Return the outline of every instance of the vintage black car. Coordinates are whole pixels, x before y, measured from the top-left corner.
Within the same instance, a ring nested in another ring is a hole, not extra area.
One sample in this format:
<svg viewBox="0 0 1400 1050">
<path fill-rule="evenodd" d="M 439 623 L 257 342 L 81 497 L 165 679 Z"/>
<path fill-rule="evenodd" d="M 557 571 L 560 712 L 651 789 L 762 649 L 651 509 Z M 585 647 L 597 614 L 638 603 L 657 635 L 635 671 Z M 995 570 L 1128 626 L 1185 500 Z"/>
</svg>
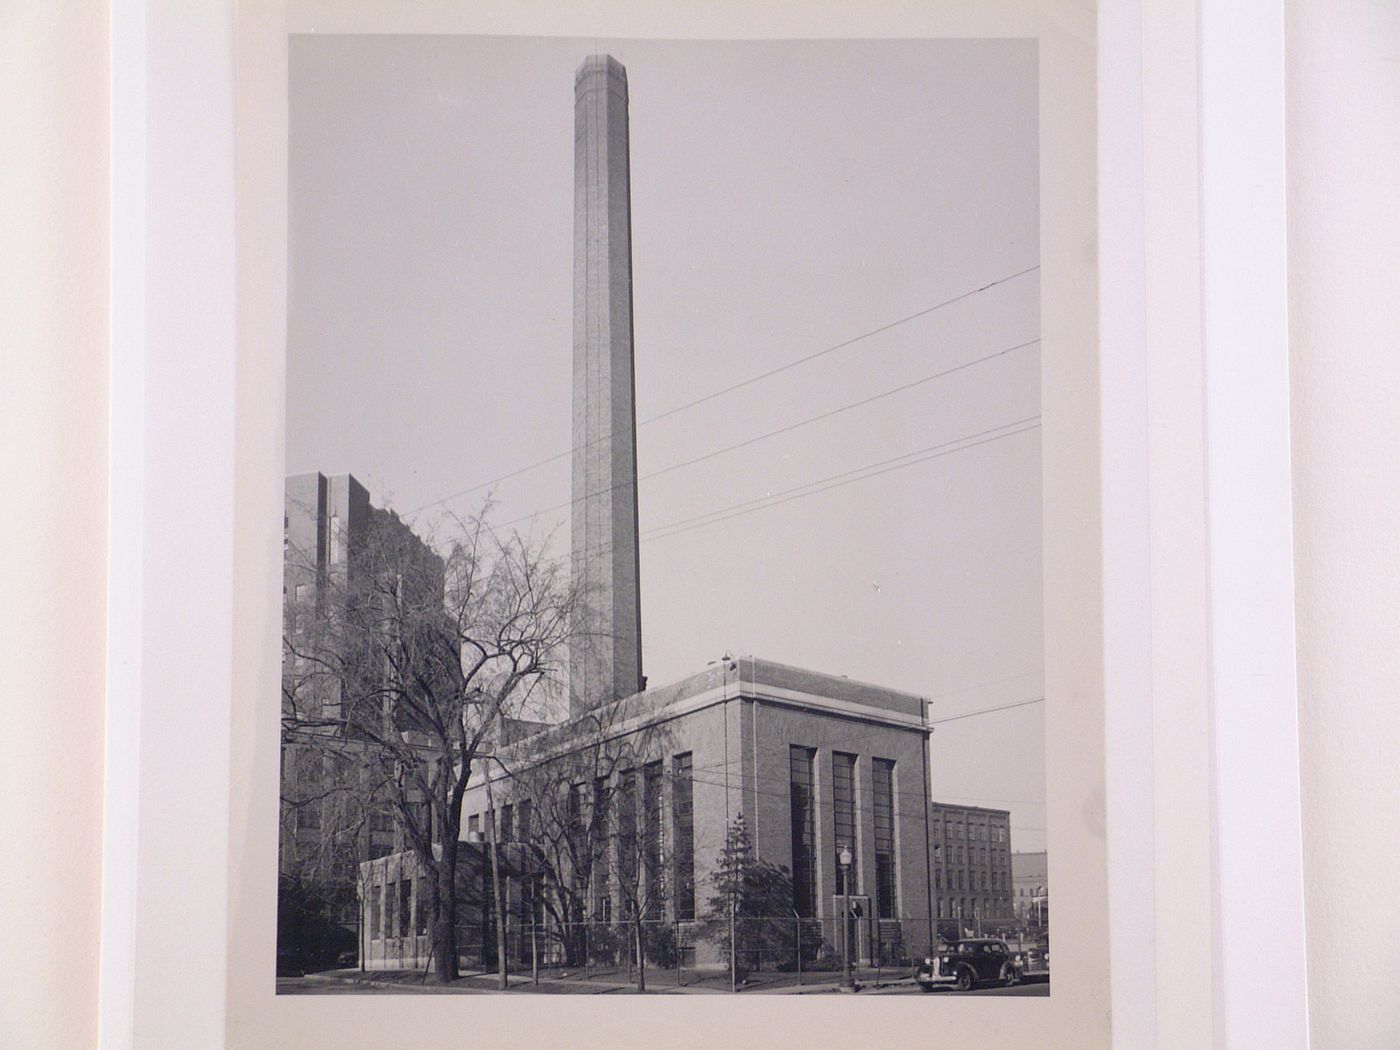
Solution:
<svg viewBox="0 0 1400 1050">
<path fill-rule="evenodd" d="M 962 939 L 945 945 L 933 956 L 925 959 L 915 967 L 914 979 L 924 991 L 931 991 L 938 987 L 951 986 L 960 991 L 968 991 L 981 982 L 999 982 L 1007 986 L 1019 983 L 1023 969 L 1019 957 L 1012 954 L 1002 940 L 988 938 Z"/>
</svg>

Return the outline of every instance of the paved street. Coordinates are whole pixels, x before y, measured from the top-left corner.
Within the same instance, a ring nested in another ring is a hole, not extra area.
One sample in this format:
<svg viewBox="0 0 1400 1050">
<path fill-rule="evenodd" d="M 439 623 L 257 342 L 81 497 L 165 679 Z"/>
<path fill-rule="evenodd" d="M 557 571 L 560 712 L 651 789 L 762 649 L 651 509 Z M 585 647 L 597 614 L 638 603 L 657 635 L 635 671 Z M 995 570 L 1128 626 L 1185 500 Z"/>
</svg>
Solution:
<svg viewBox="0 0 1400 1050">
<path fill-rule="evenodd" d="M 446 988 L 416 981 L 378 980 L 373 974 L 363 978 L 332 977 L 312 975 L 298 978 L 277 978 L 277 994 L 497 994 L 494 978 L 465 978 Z M 868 983 L 858 995 L 926 995 L 931 999 L 953 996 L 990 996 L 1045 997 L 1051 993 L 1048 981 L 1031 982 L 1008 988 L 993 986 L 978 988 L 964 994 L 948 988 L 926 993 L 906 978 L 877 988 Z M 620 983 L 546 979 L 534 986 L 525 978 L 512 977 L 511 994 L 635 994 L 634 987 Z M 822 984 L 755 989 L 741 994 L 801 994 L 805 995 L 838 994 L 835 984 Z M 655 983 L 648 988 L 649 994 L 728 994 L 714 987 L 684 987 Z"/>
<path fill-rule="evenodd" d="M 973 996 L 984 996 L 1049 997 L 1051 987 L 1047 981 L 1038 983 L 1025 983 L 1011 987 L 990 986 L 979 988 L 963 993 L 950 989 L 942 989 L 929 993 L 924 993 L 917 985 L 907 984 L 872 991 L 871 994 L 885 994 L 907 995 L 911 994 L 926 995 L 930 998 Z"/>
</svg>

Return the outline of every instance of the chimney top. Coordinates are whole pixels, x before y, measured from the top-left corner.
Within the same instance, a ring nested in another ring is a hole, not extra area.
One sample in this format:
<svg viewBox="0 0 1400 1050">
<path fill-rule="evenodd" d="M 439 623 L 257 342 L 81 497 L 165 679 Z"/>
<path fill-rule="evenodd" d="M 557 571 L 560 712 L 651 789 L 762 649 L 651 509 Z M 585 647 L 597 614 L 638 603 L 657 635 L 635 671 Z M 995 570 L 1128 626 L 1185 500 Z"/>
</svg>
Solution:
<svg viewBox="0 0 1400 1050">
<path fill-rule="evenodd" d="M 586 57 L 577 69 L 575 76 L 575 89 L 581 89 L 585 81 L 597 77 L 606 77 L 618 80 L 625 93 L 627 82 L 626 68 L 609 54 L 594 54 Z"/>
</svg>

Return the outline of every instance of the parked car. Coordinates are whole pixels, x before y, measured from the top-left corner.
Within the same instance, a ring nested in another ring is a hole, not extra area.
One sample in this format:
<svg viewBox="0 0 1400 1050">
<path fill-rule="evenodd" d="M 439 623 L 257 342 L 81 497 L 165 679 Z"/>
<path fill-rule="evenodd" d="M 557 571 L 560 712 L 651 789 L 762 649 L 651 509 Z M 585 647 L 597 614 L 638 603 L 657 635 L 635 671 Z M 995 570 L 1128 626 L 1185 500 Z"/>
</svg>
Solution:
<svg viewBox="0 0 1400 1050">
<path fill-rule="evenodd" d="M 1022 970 L 1018 957 L 1012 955 L 1003 941 L 989 938 L 962 939 L 947 944 L 933 956 L 924 959 L 915 969 L 914 978 L 923 991 L 931 991 L 938 987 L 952 986 L 961 991 L 971 990 L 977 983 L 998 982 L 1008 986 L 1016 984 L 1021 980 Z"/>
<path fill-rule="evenodd" d="M 1043 976 L 1048 978 L 1049 972 L 1049 952 L 1048 945 L 1026 949 L 1021 966 L 1022 977 Z"/>
</svg>

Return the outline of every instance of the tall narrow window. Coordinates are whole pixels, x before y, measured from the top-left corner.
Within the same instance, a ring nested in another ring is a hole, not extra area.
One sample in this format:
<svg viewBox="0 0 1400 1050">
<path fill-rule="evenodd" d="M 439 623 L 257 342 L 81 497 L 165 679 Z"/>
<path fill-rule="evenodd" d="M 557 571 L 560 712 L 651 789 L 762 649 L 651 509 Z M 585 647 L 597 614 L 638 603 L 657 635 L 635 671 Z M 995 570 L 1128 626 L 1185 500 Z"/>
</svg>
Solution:
<svg viewBox="0 0 1400 1050">
<path fill-rule="evenodd" d="M 646 764 L 643 773 L 643 802 L 644 810 L 643 843 L 645 918 L 652 919 L 659 918 L 664 889 L 661 866 L 664 822 L 663 764 L 659 761 Z"/>
<path fill-rule="evenodd" d="M 416 920 L 416 933 L 420 936 L 426 935 L 428 931 L 430 903 L 427 879 L 421 876 L 417 879 Z"/>
<path fill-rule="evenodd" d="M 897 918 L 897 892 L 894 823 L 894 761 L 876 758 L 872 762 L 873 786 L 874 848 L 875 852 L 876 876 L 877 915 L 883 919 Z"/>
<path fill-rule="evenodd" d="M 567 801 L 567 842 L 573 886 L 573 906 L 579 914 L 577 919 L 582 920 L 582 910 L 585 906 L 587 888 L 591 859 L 589 851 L 588 830 L 584 817 L 584 783 L 570 785 Z"/>
<path fill-rule="evenodd" d="M 412 884 L 410 878 L 404 877 L 399 883 L 397 937 L 408 937 L 412 929 Z"/>
<path fill-rule="evenodd" d="M 692 755 L 688 753 L 673 757 L 672 809 L 673 815 L 672 845 L 675 917 L 677 921 L 690 921 L 695 919 L 693 783 L 692 778 Z"/>
<path fill-rule="evenodd" d="M 794 907 L 801 917 L 814 917 L 816 900 L 816 843 L 813 790 L 813 772 L 815 749 L 790 746 L 790 788 Z"/>
<path fill-rule="evenodd" d="M 837 894 L 854 893 L 860 884 L 859 873 L 859 855 L 856 838 L 855 795 L 855 776 L 856 756 L 839 752 L 833 752 L 833 801 L 836 890 Z M 844 848 L 850 851 L 851 863 L 848 869 L 843 869 L 840 860 L 840 852 Z"/>
<path fill-rule="evenodd" d="M 370 899 L 370 936 L 371 940 L 381 939 L 381 918 L 383 889 L 381 885 L 374 885 L 371 890 Z"/>
<path fill-rule="evenodd" d="M 635 904 L 640 896 L 638 882 L 639 867 L 637 823 L 638 819 L 636 769 L 627 769 L 622 772 L 618 787 L 619 800 L 617 817 L 618 823 L 617 837 L 619 848 L 619 877 L 626 900 Z"/>
<path fill-rule="evenodd" d="M 609 857 L 609 831 L 611 788 L 608 777 L 602 776 L 594 779 L 592 817 L 592 852 L 593 914 L 600 918 L 610 911 L 612 891 Z"/>
<path fill-rule="evenodd" d="M 532 806 L 530 798 L 521 798 L 517 806 L 517 832 L 518 840 L 522 842 L 529 842 L 531 838 L 531 824 Z"/>
<path fill-rule="evenodd" d="M 329 561 L 333 566 L 341 561 L 341 535 L 340 520 L 338 514 L 332 514 L 329 520 L 328 530 L 329 536 Z"/>
<path fill-rule="evenodd" d="M 499 830 L 499 842 L 514 842 L 514 806 L 510 804 L 505 804 L 501 806 Z"/>
</svg>

